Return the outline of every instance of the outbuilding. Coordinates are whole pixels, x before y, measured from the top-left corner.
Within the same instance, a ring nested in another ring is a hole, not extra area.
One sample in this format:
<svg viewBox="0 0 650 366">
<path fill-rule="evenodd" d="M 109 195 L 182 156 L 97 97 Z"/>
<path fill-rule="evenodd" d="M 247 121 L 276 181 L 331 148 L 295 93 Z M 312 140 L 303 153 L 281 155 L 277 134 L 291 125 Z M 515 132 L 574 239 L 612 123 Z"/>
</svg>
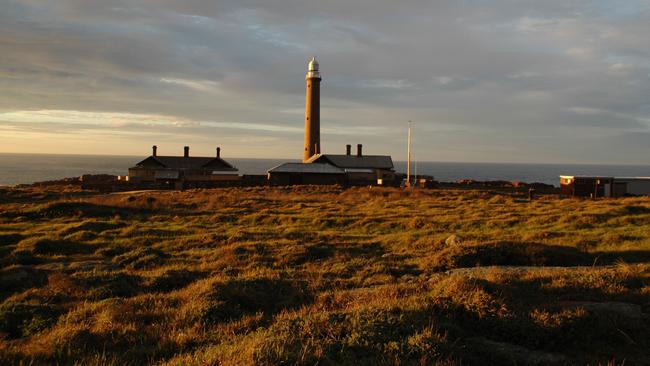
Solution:
<svg viewBox="0 0 650 366">
<path fill-rule="evenodd" d="M 616 197 L 629 196 L 650 195 L 650 177 L 621 177 L 599 176 L 573 176 L 563 175 L 559 177 L 562 195 L 573 197 Z"/>
<path fill-rule="evenodd" d="M 624 196 L 646 196 L 650 195 L 650 177 L 615 177 L 614 182 L 613 197 Z"/>
<path fill-rule="evenodd" d="M 273 185 L 297 185 L 308 184 L 319 185 L 346 184 L 346 176 L 343 170 L 330 164 L 319 164 L 297 163 L 290 162 L 284 163 L 267 171 L 269 183 Z"/>
<path fill-rule="evenodd" d="M 329 164 L 342 170 L 345 174 L 349 185 L 374 185 L 386 182 L 392 182 L 396 180 L 393 163 L 391 156 L 383 155 L 363 155 L 362 150 L 362 145 L 358 143 L 356 155 L 351 154 L 351 145 L 346 145 L 346 154 L 317 154 L 308 159 L 306 163 L 318 165 Z"/>
<path fill-rule="evenodd" d="M 591 176 L 570 176 L 564 175 L 560 177 L 560 185 L 562 194 L 571 197 L 599 197 L 612 196 L 611 192 L 610 192 L 613 187 L 613 177 Z"/>
</svg>

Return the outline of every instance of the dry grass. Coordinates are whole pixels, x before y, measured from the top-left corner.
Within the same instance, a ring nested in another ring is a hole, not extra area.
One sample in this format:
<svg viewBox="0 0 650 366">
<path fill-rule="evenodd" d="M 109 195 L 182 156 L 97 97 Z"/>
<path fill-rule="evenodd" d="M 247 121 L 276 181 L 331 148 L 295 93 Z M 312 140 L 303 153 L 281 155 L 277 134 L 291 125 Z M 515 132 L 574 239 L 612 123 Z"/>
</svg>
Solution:
<svg viewBox="0 0 650 366">
<path fill-rule="evenodd" d="M 26 189 L 0 192 L 0 364 L 139 365 L 201 365 L 348 364 L 352 365 L 557 364 L 650 364 L 650 199 L 570 200 L 549 196 L 530 202 L 517 197 L 483 191 L 451 190 L 405 192 L 397 189 L 298 187 L 200 190 L 181 192 L 148 192 L 102 195 L 70 190 L 48 192 Z M 460 245 L 445 244 L 445 239 L 453 233 L 463 238 Z"/>
</svg>

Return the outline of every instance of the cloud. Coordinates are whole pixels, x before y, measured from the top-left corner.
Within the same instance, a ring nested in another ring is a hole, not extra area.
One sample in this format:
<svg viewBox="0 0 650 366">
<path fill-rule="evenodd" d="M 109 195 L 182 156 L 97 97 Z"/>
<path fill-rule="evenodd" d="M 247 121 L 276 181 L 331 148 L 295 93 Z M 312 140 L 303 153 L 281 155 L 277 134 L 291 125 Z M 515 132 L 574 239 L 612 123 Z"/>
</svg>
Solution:
<svg viewBox="0 0 650 366">
<path fill-rule="evenodd" d="M 209 146 L 214 139 L 232 143 L 231 153 L 251 157 L 263 150 L 265 156 L 300 157 L 306 63 L 310 55 L 318 55 L 322 70 L 322 123 L 324 148 L 359 142 L 372 152 L 393 154 L 396 159 L 403 159 L 404 121 L 413 120 L 419 124 L 419 154 L 429 160 L 513 160 L 562 162 L 566 155 L 588 162 L 631 162 L 625 151 L 650 153 L 650 146 L 626 147 L 619 136 L 648 132 L 650 83 L 650 10 L 647 1 L 631 0 L 623 5 L 607 1 L 561 0 L 535 1 L 447 2 L 370 0 L 313 2 L 295 0 L 237 1 L 184 0 L 61 0 L 57 2 L 0 0 L 0 129 L 24 136 L 23 145 L 3 144 L 3 148 L 19 151 L 42 150 L 36 139 L 83 134 L 101 140 L 105 134 L 131 142 L 102 145 L 103 152 L 134 153 L 157 138 L 181 146 L 193 141 Z M 583 136 L 595 138 L 621 153 L 596 155 L 592 142 Z M 259 143 L 259 147 L 244 146 L 242 142 Z M 79 152 L 79 147 L 68 143 L 67 148 Z"/>
<path fill-rule="evenodd" d="M 565 52 L 570 56 L 577 58 L 575 59 L 586 60 L 584 61 L 593 59 L 596 55 L 595 54 L 595 50 L 591 48 L 587 47 L 574 47 L 569 49 Z"/>
<path fill-rule="evenodd" d="M 181 86 L 199 91 L 209 91 L 214 90 L 218 86 L 217 82 L 209 80 L 190 80 L 184 79 L 166 78 L 162 78 L 159 80 L 163 83 L 180 85 Z"/>
</svg>

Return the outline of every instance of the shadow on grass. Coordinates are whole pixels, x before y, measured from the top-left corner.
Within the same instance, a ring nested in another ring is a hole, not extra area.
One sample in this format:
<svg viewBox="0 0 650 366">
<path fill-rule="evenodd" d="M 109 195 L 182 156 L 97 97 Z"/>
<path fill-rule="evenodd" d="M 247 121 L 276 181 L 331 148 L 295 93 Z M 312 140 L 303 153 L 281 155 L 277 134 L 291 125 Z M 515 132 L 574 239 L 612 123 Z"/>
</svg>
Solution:
<svg viewBox="0 0 650 366">
<path fill-rule="evenodd" d="M 610 264 L 614 264 L 619 262 L 632 263 L 643 263 L 650 262 L 650 250 L 631 250 L 627 251 L 603 251 L 595 252 L 591 253 L 594 259 L 594 263 L 597 265 Z"/>
<path fill-rule="evenodd" d="M 383 246 L 379 243 L 365 243 L 361 244 L 352 246 L 337 246 L 336 249 L 339 253 L 353 257 L 377 257 L 385 254 L 385 250 Z"/>
<path fill-rule="evenodd" d="M 94 252 L 98 248 L 94 245 L 87 244 L 65 239 L 41 237 L 33 237 L 24 240 L 19 243 L 16 249 L 18 251 L 27 251 L 33 254 L 40 255 L 61 255 L 84 254 L 89 254 Z"/>
<path fill-rule="evenodd" d="M 438 252 L 431 258 L 433 262 L 431 268 L 435 270 L 444 270 L 480 266 L 566 266 L 589 265 L 593 264 L 593 257 L 589 254 L 572 247 L 561 246 L 536 243 L 510 242 L 492 242 L 475 245 L 462 245 L 448 246 Z"/>
<path fill-rule="evenodd" d="M 73 202 L 65 201 L 63 202 L 54 202 L 41 205 L 29 210 L 23 211 L 7 211 L 0 214 L 0 216 L 13 218 L 18 217 L 25 217 L 31 219 L 66 217 L 112 217 L 116 215 L 123 216 L 132 216 L 140 214 L 149 213 L 150 210 L 142 208 L 130 208 L 95 204 L 86 202 Z"/>
<path fill-rule="evenodd" d="M 6 333 L 8 337 L 14 339 L 29 336 L 49 327 L 56 322 L 58 317 L 62 312 L 62 308 L 48 304 L 41 304 L 19 303 L 10 302 L 0 305 L 0 332 Z"/>
<path fill-rule="evenodd" d="M 16 244 L 21 241 L 24 237 L 23 235 L 16 233 L 12 233 L 10 234 L 0 234 L 0 247 L 12 245 Z"/>
<path fill-rule="evenodd" d="M 116 297 L 130 297 L 144 292 L 148 289 L 143 285 L 143 281 L 142 277 L 122 272 L 86 272 L 73 275 L 74 280 L 83 288 L 87 289 L 86 297 L 99 300 Z"/>
<path fill-rule="evenodd" d="M 580 350 L 592 355 L 595 365 L 613 357 L 620 359 L 627 358 L 633 363 L 635 359 L 647 357 L 643 351 L 650 346 L 646 334 L 650 330 L 638 303 L 650 300 L 648 295 L 641 296 L 633 292 L 644 285 L 635 278 L 603 272 L 596 272 L 589 276 L 594 283 L 585 283 L 583 274 L 580 278 L 560 277 L 535 278 L 523 280 L 514 278 L 495 283 L 484 279 L 450 278 L 439 285 L 440 292 L 434 295 L 433 311 L 441 315 L 440 324 L 449 324 L 450 335 L 461 338 L 478 337 L 536 350 L 564 353 Z M 475 349 L 471 353 L 485 358 L 483 362 L 490 364 L 522 364 L 522 362 L 503 361 L 501 353 L 489 348 Z M 612 285 L 630 288 L 626 293 L 614 294 L 600 281 L 610 281 Z M 561 281 L 565 284 L 561 287 L 552 286 L 554 281 Z"/>
<path fill-rule="evenodd" d="M 236 319 L 246 315 L 263 312 L 265 317 L 270 318 L 282 310 L 291 310 L 312 302 L 314 298 L 312 293 L 305 282 L 292 280 L 261 278 L 253 279 L 235 279 L 216 284 L 208 298 L 210 303 L 202 317 L 204 321 L 213 322 Z"/>
<path fill-rule="evenodd" d="M 306 263 L 322 261 L 332 257 L 336 252 L 334 245 L 324 244 L 306 244 L 306 245 L 291 247 L 291 250 L 283 254 L 282 259 L 285 264 L 290 265 L 301 265 Z"/>
<path fill-rule="evenodd" d="M 65 236 L 82 232 L 90 232 L 96 234 L 98 234 L 108 230 L 118 229 L 126 226 L 126 223 L 122 222 L 104 221 L 92 221 L 88 220 L 81 223 L 72 225 L 60 231 L 61 235 Z"/>
<path fill-rule="evenodd" d="M 168 292 L 174 290 L 180 289 L 197 280 L 207 277 L 208 272 L 193 271 L 184 269 L 182 270 L 167 270 L 160 275 L 153 278 L 148 282 L 148 292 Z"/>
<path fill-rule="evenodd" d="M 39 287 L 45 285 L 47 282 L 48 271 L 33 268 L 30 266 L 16 265 L 18 266 L 11 266 L 0 270 L 0 301 L 13 294 L 18 293 L 30 288 Z"/>
<path fill-rule="evenodd" d="M 448 246 L 437 252 L 430 259 L 432 264 L 429 268 L 436 270 L 447 270 L 457 268 L 466 268 L 478 266 L 556 266 L 561 267 L 611 265 L 619 262 L 634 263 L 641 263 L 650 262 L 650 251 L 641 250 L 586 252 L 574 247 L 521 242 L 492 242 L 475 245 L 466 245 Z"/>
</svg>

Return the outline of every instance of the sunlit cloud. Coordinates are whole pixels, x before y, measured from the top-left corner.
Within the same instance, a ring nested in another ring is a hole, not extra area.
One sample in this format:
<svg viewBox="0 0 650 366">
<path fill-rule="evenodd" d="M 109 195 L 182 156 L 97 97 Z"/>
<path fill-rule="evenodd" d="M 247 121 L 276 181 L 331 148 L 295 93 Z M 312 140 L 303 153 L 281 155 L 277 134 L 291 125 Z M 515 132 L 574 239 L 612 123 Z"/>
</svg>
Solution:
<svg viewBox="0 0 650 366">
<path fill-rule="evenodd" d="M 189 80 L 183 79 L 165 78 L 161 78 L 160 81 L 164 83 L 170 84 L 174 84 L 186 87 L 187 88 L 196 90 L 201 91 L 209 91 L 213 90 L 218 86 L 218 82 L 207 80 Z"/>
<path fill-rule="evenodd" d="M 0 113 L 0 121 L 7 123 L 50 123 L 55 130 L 57 123 L 93 125 L 104 127 L 113 128 L 132 124 L 136 124 L 153 127 L 157 125 L 164 125 L 178 127 L 194 126 L 199 124 L 199 122 L 170 116 L 112 112 L 97 112 L 66 110 L 29 110 L 25 111 L 15 111 Z"/>
</svg>

